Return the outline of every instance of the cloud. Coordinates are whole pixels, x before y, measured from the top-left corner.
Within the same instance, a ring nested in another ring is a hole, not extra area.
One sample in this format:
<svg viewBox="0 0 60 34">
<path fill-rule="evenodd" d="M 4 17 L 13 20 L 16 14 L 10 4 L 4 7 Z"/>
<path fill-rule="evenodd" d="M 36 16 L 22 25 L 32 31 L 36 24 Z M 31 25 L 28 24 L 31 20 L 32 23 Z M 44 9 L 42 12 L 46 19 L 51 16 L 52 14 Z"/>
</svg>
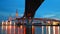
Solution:
<svg viewBox="0 0 60 34">
<path fill-rule="evenodd" d="M 57 15 L 54 14 L 49 14 L 42 17 L 49 17 L 47 18 L 55 16 Z"/>
<path fill-rule="evenodd" d="M 20 14 L 21 18 L 23 15 L 24 14 Z"/>
</svg>

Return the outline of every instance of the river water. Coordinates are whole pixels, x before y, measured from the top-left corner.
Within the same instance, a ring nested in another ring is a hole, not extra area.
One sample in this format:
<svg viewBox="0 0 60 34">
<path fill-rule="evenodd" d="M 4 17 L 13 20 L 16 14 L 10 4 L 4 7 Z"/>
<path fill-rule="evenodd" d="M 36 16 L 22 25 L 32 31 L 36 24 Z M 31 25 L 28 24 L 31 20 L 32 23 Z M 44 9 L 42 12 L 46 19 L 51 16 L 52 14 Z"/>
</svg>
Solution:
<svg viewBox="0 0 60 34">
<path fill-rule="evenodd" d="M 16 26 L 0 26 L 0 34 L 26 34 L 26 27 L 24 26 L 23 28 L 22 24 L 20 27 Z M 32 34 L 42 34 L 42 27 L 34 26 L 32 26 Z M 46 28 L 44 28 L 44 34 L 46 34 Z"/>
<path fill-rule="evenodd" d="M 60 26 L 32 26 L 32 34 L 60 34 L 59 31 L 60 33 Z M 26 27 L 24 26 L 23 28 L 22 24 L 20 27 L 16 26 L 0 26 L 0 34 L 26 34 Z"/>
</svg>

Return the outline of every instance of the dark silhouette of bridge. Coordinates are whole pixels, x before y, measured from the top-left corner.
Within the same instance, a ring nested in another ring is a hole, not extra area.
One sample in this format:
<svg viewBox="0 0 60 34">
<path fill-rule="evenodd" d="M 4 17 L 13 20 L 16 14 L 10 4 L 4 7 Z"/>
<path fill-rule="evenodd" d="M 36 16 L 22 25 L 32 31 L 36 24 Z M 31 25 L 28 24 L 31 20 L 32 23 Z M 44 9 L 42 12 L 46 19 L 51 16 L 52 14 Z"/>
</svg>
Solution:
<svg viewBox="0 0 60 34">
<path fill-rule="evenodd" d="M 22 21 L 24 17 L 25 17 L 27 21 L 26 27 L 27 31 L 26 29 L 26 34 L 32 34 L 32 26 L 28 26 L 31 25 L 35 14 L 37 9 L 38 9 L 44 0 L 25 0 L 25 10 L 23 18 L 22 16 Z M 29 20 L 29 19 L 31 19 L 30 23 Z M 19 24 L 20 23 L 16 24 L 19 25 Z M 24 26 L 24 23 L 23 24 Z"/>
</svg>

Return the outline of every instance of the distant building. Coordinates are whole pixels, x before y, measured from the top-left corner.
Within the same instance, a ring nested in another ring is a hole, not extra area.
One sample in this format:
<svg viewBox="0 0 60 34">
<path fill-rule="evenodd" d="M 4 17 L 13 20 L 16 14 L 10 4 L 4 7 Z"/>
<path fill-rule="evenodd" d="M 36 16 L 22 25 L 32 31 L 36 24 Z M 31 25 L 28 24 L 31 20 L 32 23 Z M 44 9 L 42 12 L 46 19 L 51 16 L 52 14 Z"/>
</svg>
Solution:
<svg viewBox="0 0 60 34">
<path fill-rule="evenodd" d="M 16 8 L 16 19 L 18 16 L 18 10 Z"/>
</svg>

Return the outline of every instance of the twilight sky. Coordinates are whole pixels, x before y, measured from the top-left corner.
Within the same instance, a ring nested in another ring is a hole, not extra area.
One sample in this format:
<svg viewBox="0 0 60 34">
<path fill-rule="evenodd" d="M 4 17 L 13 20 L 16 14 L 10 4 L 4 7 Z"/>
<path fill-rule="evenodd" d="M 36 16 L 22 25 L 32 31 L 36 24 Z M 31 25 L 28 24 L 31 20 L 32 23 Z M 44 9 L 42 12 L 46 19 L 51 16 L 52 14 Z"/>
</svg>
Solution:
<svg viewBox="0 0 60 34">
<path fill-rule="evenodd" d="M 35 15 L 36 18 L 51 18 L 60 19 L 60 0 L 45 0 L 42 4 L 38 9 Z M 1 16 L 6 17 L 10 16 L 8 15 L 15 16 L 16 10 L 17 8 L 18 10 L 19 16 L 23 16 L 24 12 L 25 4 L 25 0 L 0 0 L 0 19 L 1 21 Z"/>
</svg>

